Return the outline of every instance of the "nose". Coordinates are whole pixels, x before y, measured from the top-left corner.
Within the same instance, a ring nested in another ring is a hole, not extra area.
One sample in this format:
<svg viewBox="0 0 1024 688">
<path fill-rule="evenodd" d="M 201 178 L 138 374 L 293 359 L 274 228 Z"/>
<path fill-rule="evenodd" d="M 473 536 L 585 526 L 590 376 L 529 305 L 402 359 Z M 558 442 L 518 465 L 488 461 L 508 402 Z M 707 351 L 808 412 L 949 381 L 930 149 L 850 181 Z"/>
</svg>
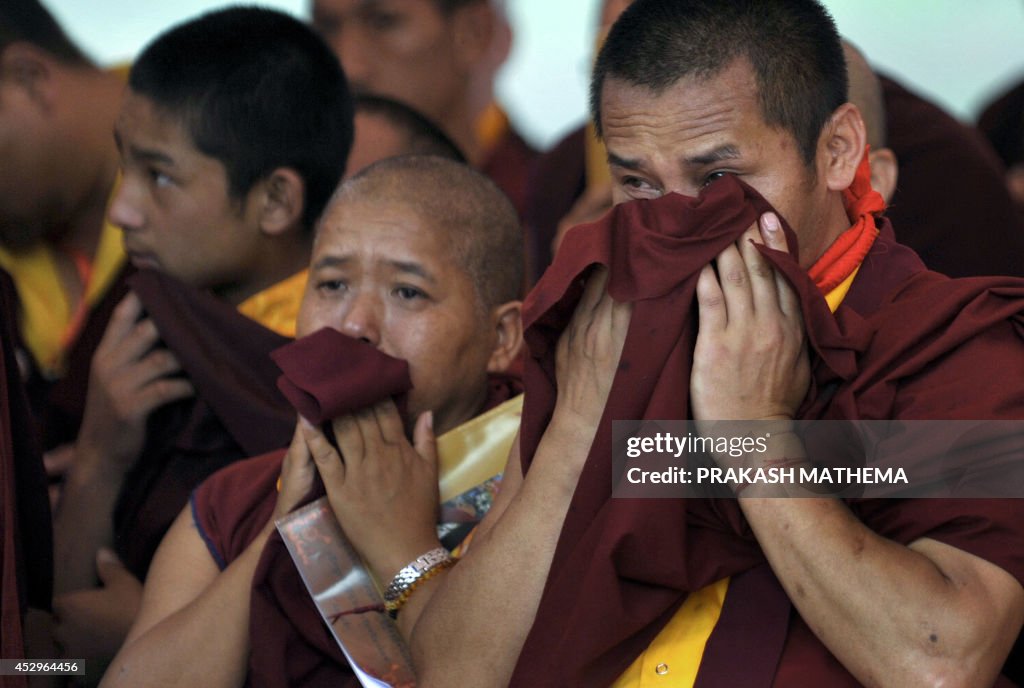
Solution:
<svg viewBox="0 0 1024 688">
<path fill-rule="evenodd" d="M 381 343 L 381 324 L 380 302 L 373 293 L 362 292 L 354 294 L 350 299 L 348 308 L 343 317 L 341 325 L 341 331 L 348 336 L 359 339 L 376 347 Z"/>
<path fill-rule="evenodd" d="M 126 178 L 122 178 L 118 184 L 108 210 L 108 218 L 111 223 L 127 231 L 140 228 L 144 225 L 145 217 L 136 184 Z"/>
</svg>

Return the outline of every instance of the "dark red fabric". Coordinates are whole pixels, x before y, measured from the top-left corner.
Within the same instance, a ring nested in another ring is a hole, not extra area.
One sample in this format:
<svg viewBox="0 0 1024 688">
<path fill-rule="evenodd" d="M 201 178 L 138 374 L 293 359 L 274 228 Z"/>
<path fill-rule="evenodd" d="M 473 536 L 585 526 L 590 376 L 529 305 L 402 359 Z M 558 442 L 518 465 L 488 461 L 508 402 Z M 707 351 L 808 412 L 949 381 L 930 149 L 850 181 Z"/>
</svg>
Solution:
<svg viewBox="0 0 1024 688">
<path fill-rule="evenodd" d="M 46 450 L 76 440 L 84 411 L 90 368 L 93 356 L 105 331 L 114 309 L 128 291 L 127 279 L 136 271 L 130 264 L 126 264 L 118 274 L 104 295 L 90 311 L 86 321 L 70 349 L 67 358 L 67 367 L 61 378 L 50 385 L 46 394 L 46 405 L 42 413 L 43 446 Z"/>
<path fill-rule="evenodd" d="M 914 249 L 930 269 L 955 277 L 982 275 L 1009 275 L 1024 277 L 1024 217 L 1014 205 L 1005 186 L 1003 166 L 989 144 L 977 130 L 958 121 L 935 105 L 884 75 L 881 79 L 886 110 L 888 144 L 899 160 L 899 176 L 896 190 L 886 214 L 895 226 L 898 240 Z"/>
<path fill-rule="evenodd" d="M 575 202 L 584 192 L 586 187 L 585 146 L 586 127 L 582 127 L 570 133 L 550 150 L 538 156 L 530 176 L 527 193 L 527 211 L 524 219 L 528 243 L 527 259 L 529 285 L 534 285 L 551 262 L 552 256 L 551 246 L 557 232 L 559 222 L 572 208 Z"/>
<path fill-rule="evenodd" d="M 40 453 L 33 431 L 33 422 L 15 354 L 17 298 L 13 283 L 5 272 L 0 271 L 0 657 L 7 659 L 24 659 L 22 623 L 28 605 L 49 610 L 52 588 L 52 535 L 45 475 Z M 2 682 L 14 686 L 27 685 L 23 677 L 5 677 Z"/>
<path fill-rule="evenodd" d="M 523 219 L 526 208 L 526 199 L 528 179 L 531 167 L 538 154 L 510 125 L 505 133 L 488 152 L 479 169 L 491 179 L 510 199 L 519 217 Z"/>
<path fill-rule="evenodd" d="M 600 686 L 610 684 L 647 646 L 690 592 L 727 576 L 736 576 L 765 563 L 735 500 L 611 499 L 611 421 L 617 419 L 688 419 L 688 380 L 696 331 L 695 282 L 700 269 L 745 231 L 768 205 L 753 190 L 731 176 L 711 184 L 698 199 L 675 196 L 618 206 L 599 222 L 571 231 L 554 265 L 528 297 L 526 307 L 528 357 L 521 448 L 526 471 L 555 402 L 554 351 L 582 290 L 580 277 L 596 262 L 610 267 L 609 293 L 618 300 L 634 302 L 633 318 L 607 406 L 565 522 L 539 610 L 513 676 L 513 686 Z M 781 252 L 763 251 L 791 283 L 801 299 L 812 356 L 813 383 L 799 416 L 809 419 L 1018 419 L 1024 416 L 1024 387 L 1004 383 L 1023 376 L 1024 282 L 1008 278 L 953 281 L 926 271 L 912 251 L 895 243 L 885 221 L 844 305 L 832 316 L 820 292 L 794 260 Z M 902 543 L 930 536 L 992 561 L 1024 581 L 1024 505 L 1015 500 L 880 500 L 852 502 L 850 507 L 872 530 Z M 777 601 L 763 614 L 731 615 L 783 636 L 789 620 L 788 604 Z M 775 666 L 780 647 L 762 643 L 732 650 L 759 666 Z M 800 685 L 833 685 L 834 676 L 803 674 Z M 700 680 L 713 682 L 727 667 L 702 665 Z M 715 631 L 729 643 L 740 630 L 724 625 Z M 726 607 L 745 584 L 741 582 L 727 596 Z M 821 645 L 798 650 L 828 654 Z M 789 638 L 783 657 L 794 651 Z"/>
<path fill-rule="evenodd" d="M 278 387 L 294 408 L 313 424 L 319 424 L 369 406 L 383 399 L 400 396 L 412 389 L 407 362 L 386 355 L 370 344 L 347 336 L 332 328 L 324 328 L 312 334 L 303 337 L 272 352 L 270 356 L 283 372 L 277 382 Z"/>
<path fill-rule="evenodd" d="M 142 270 L 130 278 L 130 284 L 161 333 L 162 344 L 174 353 L 196 390 L 195 397 L 160 408 L 149 417 L 145 448 L 125 479 L 115 510 L 115 547 L 128 569 L 143 578 L 157 546 L 171 523 L 185 505 L 192 490 L 213 472 L 239 459 L 288 445 L 295 425 L 295 412 L 276 388 L 278 370 L 269 357 L 271 351 L 290 341 L 244 316 L 227 303 L 206 292 L 194 289 L 161 272 Z"/>
<path fill-rule="evenodd" d="M 355 686 L 359 685 L 314 605 L 279 535 L 275 531 L 264 549 L 254 578 L 250 627 L 251 651 L 247 685 L 255 687 L 316 686 Z M 197 489 L 193 497 L 193 511 L 199 530 L 220 566 L 226 566 L 243 552 L 270 519 L 276 504 L 276 485 L 285 451 L 279 451 L 232 465 L 213 476 Z M 517 378 L 493 377 L 484 411 L 503 402 L 523 391 Z M 395 361 L 382 354 L 382 360 Z"/>
</svg>

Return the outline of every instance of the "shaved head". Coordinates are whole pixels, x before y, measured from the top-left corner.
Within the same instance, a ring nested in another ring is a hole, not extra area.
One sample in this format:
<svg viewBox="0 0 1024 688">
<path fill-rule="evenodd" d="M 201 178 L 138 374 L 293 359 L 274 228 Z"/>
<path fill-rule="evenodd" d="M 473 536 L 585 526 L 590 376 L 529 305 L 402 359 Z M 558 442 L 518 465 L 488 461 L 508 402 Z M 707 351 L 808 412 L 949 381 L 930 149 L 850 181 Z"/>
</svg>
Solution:
<svg viewBox="0 0 1024 688">
<path fill-rule="evenodd" d="M 512 204 L 491 180 L 464 164 L 435 156 L 412 155 L 386 159 L 372 164 L 342 184 L 328 206 L 327 216 L 332 206 L 349 201 L 371 201 L 376 204 L 397 204 L 410 209 L 442 235 L 452 252 L 452 257 L 470 276 L 484 308 L 489 310 L 501 304 L 519 299 L 523 280 L 524 254 L 522 230 Z"/>
<path fill-rule="evenodd" d="M 881 83 L 861 52 L 849 42 L 844 39 L 843 50 L 847 65 L 849 84 L 849 101 L 856 105 L 861 112 L 866 126 L 868 143 L 874 151 L 887 146 L 887 136 L 885 124 L 885 111 Z"/>
</svg>

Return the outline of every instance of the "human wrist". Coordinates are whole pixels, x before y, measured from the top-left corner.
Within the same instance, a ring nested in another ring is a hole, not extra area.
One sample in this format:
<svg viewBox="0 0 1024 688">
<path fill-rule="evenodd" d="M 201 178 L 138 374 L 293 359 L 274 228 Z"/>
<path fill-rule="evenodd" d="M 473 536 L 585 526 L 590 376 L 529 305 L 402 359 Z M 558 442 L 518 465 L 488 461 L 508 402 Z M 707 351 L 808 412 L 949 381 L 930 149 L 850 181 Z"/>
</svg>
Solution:
<svg viewBox="0 0 1024 688">
<path fill-rule="evenodd" d="M 411 597 L 413 593 L 425 583 L 454 565 L 456 561 L 444 546 L 438 546 L 424 552 L 404 565 L 390 580 L 389 584 L 384 587 L 383 596 L 386 609 L 392 617 L 396 619 L 398 613 Z"/>
</svg>

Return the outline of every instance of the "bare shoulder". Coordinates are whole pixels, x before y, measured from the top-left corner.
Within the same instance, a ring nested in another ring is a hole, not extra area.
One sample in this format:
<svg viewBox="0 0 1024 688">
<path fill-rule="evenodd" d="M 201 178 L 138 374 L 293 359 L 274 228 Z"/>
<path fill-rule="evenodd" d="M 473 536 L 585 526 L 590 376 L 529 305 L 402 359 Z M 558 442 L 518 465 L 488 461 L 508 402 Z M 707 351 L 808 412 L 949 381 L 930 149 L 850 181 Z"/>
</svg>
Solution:
<svg viewBox="0 0 1024 688">
<path fill-rule="evenodd" d="M 156 553 L 146 579 L 140 610 L 126 641 L 130 642 L 164 619 L 193 601 L 216 579 L 220 571 L 201 536 L 194 521 L 190 505 L 186 505 L 167 532 Z"/>
</svg>

